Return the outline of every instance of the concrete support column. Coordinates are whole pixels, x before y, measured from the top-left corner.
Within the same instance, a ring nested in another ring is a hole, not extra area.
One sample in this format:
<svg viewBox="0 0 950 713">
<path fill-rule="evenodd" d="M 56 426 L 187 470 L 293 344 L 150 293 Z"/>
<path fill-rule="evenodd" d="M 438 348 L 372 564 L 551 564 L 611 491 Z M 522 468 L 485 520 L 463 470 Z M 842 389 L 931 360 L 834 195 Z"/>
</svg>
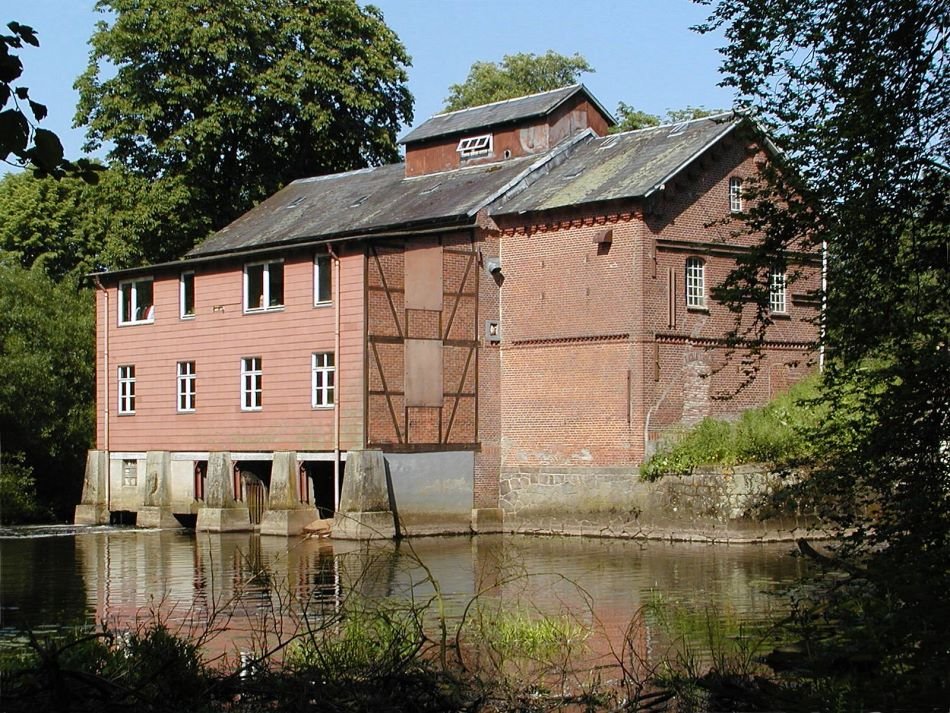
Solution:
<svg viewBox="0 0 950 713">
<path fill-rule="evenodd" d="M 248 509 L 244 504 L 235 500 L 233 492 L 233 469 L 229 452 L 213 452 L 209 454 L 204 506 L 198 510 L 196 530 L 214 532 L 239 531 L 247 531 L 252 530 Z"/>
<path fill-rule="evenodd" d="M 138 527 L 149 528 L 157 528 L 180 527 L 179 523 L 172 513 L 170 505 L 171 490 L 171 466 L 170 451 L 149 451 L 146 455 L 145 489 L 143 497 L 143 503 L 137 511 L 136 523 Z"/>
<path fill-rule="evenodd" d="M 341 495 L 339 508 L 334 519 L 332 537 L 339 539 L 393 539 L 397 531 L 385 459 L 381 450 L 350 450 L 347 455 L 346 474 Z"/>
<path fill-rule="evenodd" d="M 300 502 L 298 465 L 296 452 L 275 452 L 273 456 L 268 501 L 267 507 L 262 515 L 260 533 L 266 535 L 294 536 L 302 533 L 305 527 L 318 518 L 316 508 Z"/>
<path fill-rule="evenodd" d="M 110 519 L 108 504 L 109 452 L 89 449 L 87 456 L 83 489 L 81 503 L 76 506 L 74 518 L 75 524 L 88 525 L 108 524 Z"/>
</svg>

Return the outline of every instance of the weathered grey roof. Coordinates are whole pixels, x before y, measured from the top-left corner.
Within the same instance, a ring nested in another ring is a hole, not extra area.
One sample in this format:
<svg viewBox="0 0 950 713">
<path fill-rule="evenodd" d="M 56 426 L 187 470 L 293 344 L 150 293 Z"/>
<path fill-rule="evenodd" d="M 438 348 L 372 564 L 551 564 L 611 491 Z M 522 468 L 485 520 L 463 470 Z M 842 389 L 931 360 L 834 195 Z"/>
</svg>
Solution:
<svg viewBox="0 0 950 713">
<path fill-rule="evenodd" d="M 583 84 L 575 84 L 559 89 L 456 111 L 434 115 L 399 141 L 403 144 L 500 125 L 534 117 L 547 115 L 577 93 L 583 92 L 586 96 L 611 123 L 615 123 L 613 117 L 590 93 Z"/>
<path fill-rule="evenodd" d="M 409 178 L 404 178 L 405 164 L 396 164 L 295 181 L 210 237 L 187 254 L 193 257 L 292 243 L 309 239 L 368 233 L 386 229 L 416 226 L 435 221 L 445 223 L 454 219 L 466 219 L 540 158 L 531 156 L 498 163 Z"/>
<path fill-rule="evenodd" d="M 734 129 L 742 121 L 731 113 L 727 113 L 683 123 L 627 132 L 594 139 L 576 147 L 569 157 L 523 191 L 505 201 L 499 201 L 490 211 L 493 215 L 544 210 L 606 200 L 648 196 L 702 153 L 707 148 Z"/>
</svg>

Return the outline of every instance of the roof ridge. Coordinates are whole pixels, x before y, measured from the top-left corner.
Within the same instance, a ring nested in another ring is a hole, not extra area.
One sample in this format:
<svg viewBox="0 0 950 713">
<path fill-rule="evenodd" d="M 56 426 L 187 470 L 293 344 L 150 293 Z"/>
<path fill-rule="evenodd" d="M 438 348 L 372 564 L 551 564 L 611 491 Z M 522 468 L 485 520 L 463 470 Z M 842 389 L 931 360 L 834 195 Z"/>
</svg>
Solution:
<svg viewBox="0 0 950 713">
<path fill-rule="evenodd" d="M 489 107 L 536 97 L 546 94 L 550 94 L 568 89 L 576 89 L 585 86 L 579 82 L 570 85 L 566 85 L 555 89 L 519 96 L 478 105 L 450 111 L 446 111 L 431 115 L 426 121 L 439 117 L 447 116 Z"/>
<path fill-rule="evenodd" d="M 655 126 L 645 127 L 605 135 L 601 138 L 606 139 L 615 136 L 620 136 L 637 133 L 651 131 L 657 131 L 674 127 L 684 123 L 689 124 L 701 121 L 720 119 L 728 116 L 738 119 L 744 118 L 735 109 L 731 109 L 709 115 L 688 120 L 659 124 Z"/>
</svg>

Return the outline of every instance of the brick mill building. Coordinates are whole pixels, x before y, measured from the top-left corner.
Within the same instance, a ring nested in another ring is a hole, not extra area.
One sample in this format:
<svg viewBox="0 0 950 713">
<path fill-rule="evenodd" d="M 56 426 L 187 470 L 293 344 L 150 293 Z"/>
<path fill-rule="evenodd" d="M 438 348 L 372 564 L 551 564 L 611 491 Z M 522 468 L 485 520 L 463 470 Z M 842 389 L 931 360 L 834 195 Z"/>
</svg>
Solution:
<svg viewBox="0 0 950 713">
<path fill-rule="evenodd" d="M 173 263 L 97 274 L 97 445 L 88 458 L 85 495 L 76 520 L 99 523 L 115 512 L 137 512 L 140 524 L 170 524 L 172 516 L 196 516 L 202 529 L 241 529 L 261 524 L 263 532 L 297 533 L 304 521 L 337 508 L 348 459 L 367 450 L 382 450 L 402 528 L 410 532 L 465 531 L 480 513 L 515 522 L 535 508 L 591 514 L 624 507 L 622 493 L 638 479 L 637 468 L 664 435 L 709 416 L 729 417 L 764 402 L 811 371 L 818 266 L 810 254 L 788 256 L 805 277 L 788 286 L 784 271 L 771 274 L 769 337 L 754 368 L 725 342 L 735 316 L 709 295 L 751 243 L 728 218 L 743 211 L 743 186 L 771 149 L 749 121 L 730 114 L 612 135 L 613 118 L 581 84 L 550 92 L 435 116 L 404 137 L 405 163 L 295 181 Z M 268 511 L 293 511 L 268 525 Z"/>
</svg>

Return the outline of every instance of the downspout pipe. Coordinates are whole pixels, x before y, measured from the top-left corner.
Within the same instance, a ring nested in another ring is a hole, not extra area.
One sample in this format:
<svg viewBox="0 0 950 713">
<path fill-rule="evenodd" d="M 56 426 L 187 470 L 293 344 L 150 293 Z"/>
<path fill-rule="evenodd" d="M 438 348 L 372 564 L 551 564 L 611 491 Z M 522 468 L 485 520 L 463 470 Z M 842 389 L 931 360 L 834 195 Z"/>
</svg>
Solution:
<svg viewBox="0 0 950 713">
<path fill-rule="evenodd" d="M 109 327 L 109 292 L 102 284 L 98 276 L 93 276 L 94 284 L 97 292 L 102 292 L 105 302 L 104 318 L 102 321 L 104 332 L 103 359 L 104 365 L 103 375 L 104 401 L 104 445 L 107 456 L 107 464 L 111 462 L 108 457 L 111 451 L 110 445 L 110 430 L 111 404 L 109 383 L 110 379 Z M 111 468 L 107 466 L 106 473 L 106 499 L 107 511 L 111 513 Z M 98 315 L 97 316 L 97 329 L 99 324 Z"/>
<path fill-rule="evenodd" d="M 328 252 L 333 261 L 334 317 L 334 358 L 335 370 L 334 393 L 334 511 L 338 511 L 340 502 L 341 424 L 341 403 L 340 394 L 342 367 L 340 355 L 341 329 L 341 263 L 339 254 L 335 252 L 332 244 L 328 244 Z"/>
</svg>

